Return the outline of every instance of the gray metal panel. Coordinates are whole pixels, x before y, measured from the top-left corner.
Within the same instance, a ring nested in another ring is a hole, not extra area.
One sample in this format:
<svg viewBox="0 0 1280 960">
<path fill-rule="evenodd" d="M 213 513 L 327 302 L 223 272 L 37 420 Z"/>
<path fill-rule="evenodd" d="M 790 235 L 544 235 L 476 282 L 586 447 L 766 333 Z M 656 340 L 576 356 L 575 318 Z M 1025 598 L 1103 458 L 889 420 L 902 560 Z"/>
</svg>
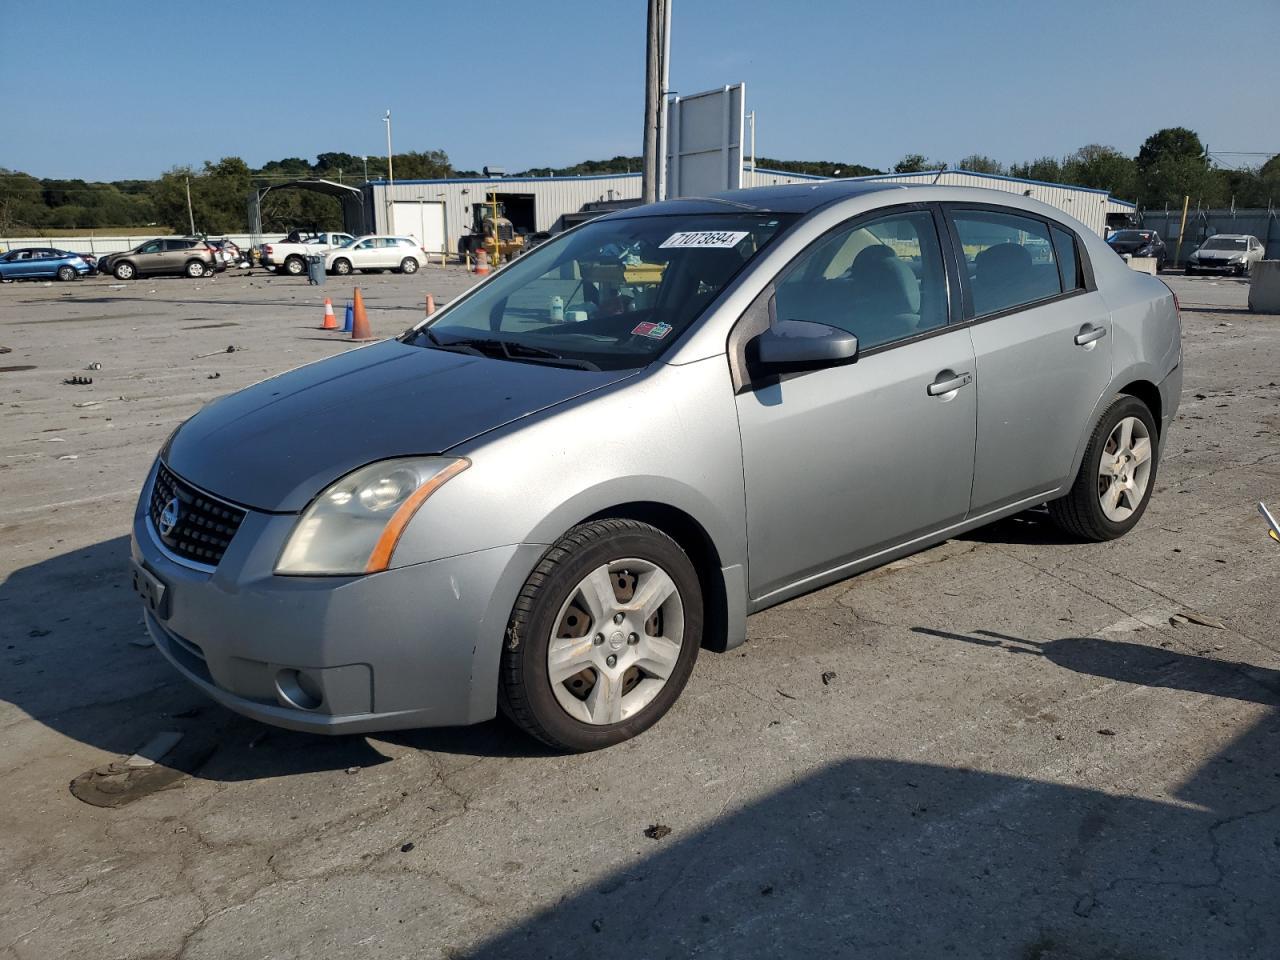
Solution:
<svg viewBox="0 0 1280 960">
<path fill-rule="evenodd" d="M 703 196 L 743 186 L 743 162 L 742 149 L 744 124 L 745 84 L 739 83 L 685 97 L 674 98 L 669 105 L 667 165 L 667 197 Z"/>
</svg>

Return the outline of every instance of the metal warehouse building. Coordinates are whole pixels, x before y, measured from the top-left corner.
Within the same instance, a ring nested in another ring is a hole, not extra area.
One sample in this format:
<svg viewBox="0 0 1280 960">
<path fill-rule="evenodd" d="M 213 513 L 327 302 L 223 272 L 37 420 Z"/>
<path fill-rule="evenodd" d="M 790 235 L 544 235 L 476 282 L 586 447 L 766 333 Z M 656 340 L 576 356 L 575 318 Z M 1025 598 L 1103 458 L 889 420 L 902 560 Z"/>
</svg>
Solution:
<svg viewBox="0 0 1280 960">
<path fill-rule="evenodd" d="M 473 205 L 495 199 L 505 205 L 506 215 L 519 231 L 552 231 L 561 226 L 565 215 L 578 212 L 588 203 L 640 199 L 641 173 L 608 175 L 417 180 L 372 182 L 364 186 L 363 203 L 368 232 L 414 236 L 430 252 L 455 251 L 459 237 L 470 231 Z M 924 182 L 995 189 L 1037 198 L 1075 217 L 1102 236 L 1110 218 L 1123 219 L 1135 213 L 1136 205 L 1111 198 L 1108 191 L 958 170 L 946 170 L 855 178 L 896 182 Z M 827 178 L 750 168 L 743 170 L 743 187 L 805 182 Z"/>
</svg>

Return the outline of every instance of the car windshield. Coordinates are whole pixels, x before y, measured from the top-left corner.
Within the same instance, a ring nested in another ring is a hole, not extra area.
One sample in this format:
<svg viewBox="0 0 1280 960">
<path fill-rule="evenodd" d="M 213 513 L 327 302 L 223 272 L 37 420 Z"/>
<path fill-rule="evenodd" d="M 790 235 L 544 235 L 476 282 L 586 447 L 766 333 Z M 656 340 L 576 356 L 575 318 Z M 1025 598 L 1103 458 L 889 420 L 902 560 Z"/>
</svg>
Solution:
<svg viewBox="0 0 1280 960">
<path fill-rule="evenodd" d="M 752 260 L 796 218 L 774 214 L 732 213 L 641 217 L 595 221 L 545 243 L 517 259 L 476 292 L 427 323 L 405 333 L 403 342 L 519 361 L 598 369 L 626 369 L 644 366 L 675 342 L 748 262 Z"/>
<path fill-rule="evenodd" d="M 1110 240 L 1123 242 L 1142 241 L 1152 238 L 1149 232 L 1130 230 L 1122 230 L 1116 232 L 1111 235 Z"/>
<path fill-rule="evenodd" d="M 1203 249 L 1214 250 L 1243 250 L 1247 249 L 1246 239 L 1241 238 L 1213 237 L 1204 242 Z"/>
</svg>

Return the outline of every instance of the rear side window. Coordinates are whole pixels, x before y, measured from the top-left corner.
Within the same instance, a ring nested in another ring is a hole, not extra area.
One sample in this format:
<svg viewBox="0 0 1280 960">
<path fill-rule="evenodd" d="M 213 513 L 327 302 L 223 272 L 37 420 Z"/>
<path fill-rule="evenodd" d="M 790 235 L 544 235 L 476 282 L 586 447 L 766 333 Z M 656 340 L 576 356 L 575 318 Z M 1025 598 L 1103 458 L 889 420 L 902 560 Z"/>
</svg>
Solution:
<svg viewBox="0 0 1280 960">
<path fill-rule="evenodd" d="M 1054 248 L 1059 264 L 1063 290 L 1069 292 L 1083 287 L 1075 241 L 1074 236 L 1067 231 L 1054 226 L 1051 230 Z"/>
<path fill-rule="evenodd" d="M 955 210 L 952 217 L 963 251 L 975 314 L 979 317 L 1006 310 L 1058 295 L 1062 292 L 1057 259 L 1047 225 L 1042 221 L 1016 215 L 985 211 Z"/>
</svg>

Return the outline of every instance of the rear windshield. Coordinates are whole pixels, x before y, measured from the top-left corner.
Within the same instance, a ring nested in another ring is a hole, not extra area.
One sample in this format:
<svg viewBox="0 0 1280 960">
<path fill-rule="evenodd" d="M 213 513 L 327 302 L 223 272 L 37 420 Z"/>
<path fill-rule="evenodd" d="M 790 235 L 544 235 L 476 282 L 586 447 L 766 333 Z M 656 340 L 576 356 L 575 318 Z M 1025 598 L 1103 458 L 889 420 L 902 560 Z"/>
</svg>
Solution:
<svg viewBox="0 0 1280 960">
<path fill-rule="evenodd" d="M 1133 241 L 1148 240 L 1152 238 L 1152 233 L 1148 231 L 1126 230 L 1123 230 L 1112 233 L 1109 239 L 1113 241 L 1129 242 Z"/>
<path fill-rule="evenodd" d="M 1247 243 L 1245 239 L 1238 238 L 1214 237 L 1207 240 L 1203 245 L 1203 249 L 1222 250 L 1243 250 L 1247 249 Z"/>
<path fill-rule="evenodd" d="M 598 220 L 535 248 L 505 268 L 478 292 L 401 338 L 408 343 L 523 362 L 538 362 L 592 369 L 628 369 L 648 364 L 679 338 L 734 277 L 796 218 L 774 214 L 729 213 Z"/>
</svg>

